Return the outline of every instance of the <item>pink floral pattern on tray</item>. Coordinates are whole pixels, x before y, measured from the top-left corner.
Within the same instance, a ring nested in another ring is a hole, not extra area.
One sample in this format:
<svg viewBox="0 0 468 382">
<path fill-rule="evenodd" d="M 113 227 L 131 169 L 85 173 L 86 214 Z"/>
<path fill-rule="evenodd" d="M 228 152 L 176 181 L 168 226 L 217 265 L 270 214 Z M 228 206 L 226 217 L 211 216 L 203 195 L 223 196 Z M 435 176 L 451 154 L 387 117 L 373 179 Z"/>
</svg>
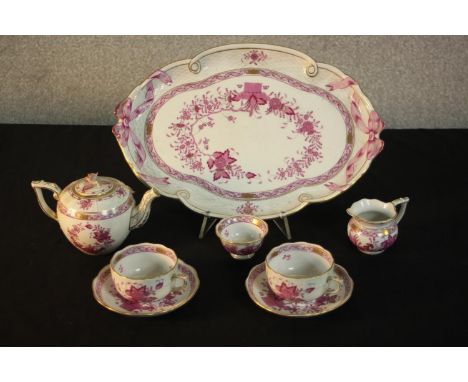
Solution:
<svg viewBox="0 0 468 382">
<path fill-rule="evenodd" d="M 260 83 L 245 83 L 237 85 L 244 90 L 217 88 L 217 94 L 211 94 L 210 90 L 201 96 L 195 96 L 190 103 L 185 103 L 176 122 L 173 122 L 169 128 L 170 132 L 168 136 L 174 139 L 171 146 L 177 154 L 183 165 L 193 171 L 202 174 L 206 168 L 213 174 L 212 181 L 225 180 L 233 178 L 251 180 L 257 177 L 261 180 L 259 174 L 252 171 L 245 170 L 237 164 L 237 152 L 234 147 L 226 148 L 221 151 L 210 152 L 210 141 L 207 137 L 196 139 L 193 130 L 201 130 L 215 127 L 214 115 L 228 111 L 232 113 L 239 113 L 246 112 L 251 117 L 255 114 L 259 119 L 264 115 L 271 114 L 293 123 L 294 128 L 291 135 L 303 135 L 305 145 L 300 152 L 297 158 L 289 157 L 285 159 L 286 167 L 273 170 L 274 175 L 273 179 L 283 180 L 294 177 L 304 177 L 305 171 L 313 162 L 322 160 L 321 123 L 313 117 L 313 112 L 299 113 L 294 100 L 288 101 L 285 95 L 273 92 L 265 93 L 265 87 Z M 235 124 L 235 117 L 229 114 L 228 119 Z"/>
<path fill-rule="evenodd" d="M 236 212 L 240 214 L 253 215 L 258 212 L 259 208 L 259 206 L 250 202 L 251 201 L 247 201 L 236 208 Z"/>
<path fill-rule="evenodd" d="M 232 164 L 237 160 L 231 156 L 228 148 L 223 152 L 215 151 L 212 156 L 207 160 L 208 167 L 213 173 L 213 180 L 217 180 L 223 178 L 230 179 L 230 174 L 228 171 L 232 173 Z M 252 175 L 255 176 L 255 174 Z"/>
<path fill-rule="evenodd" d="M 170 100 L 177 95 L 192 90 L 203 89 L 222 81 L 239 77 L 247 73 L 247 69 L 240 69 L 217 74 L 202 81 L 178 86 L 167 92 L 154 102 L 147 117 L 145 137 L 147 151 L 157 167 L 176 179 L 196 184 L 213 193 L 233 199 L 243 199 L 242 193 L 227 190 L 219 185 L 229 183 L 231 179 L 243 180 L 248 184 L 255 182 L 259 184 L 276 180 L 291 181 L 285 185 L 273 189 L 252 193 L 251 197 L 257 199 L 267 199 L 280 196 L 301 187 L 323 183 L 337 174 L 349 158 L 352 151 L 353 139 L 347 139 L 344 150 L 338 162 L 327 171 L 313 178 L 306 178 L 306 171 L 313 163 L 322 161 L 321 122 L 316 119 L 312 110 L 302 112 L 293 98 L 289 99 L 287 95 L 271 89 L 261 82 L 238 82 L 237 88 L 217 87 L 215 91 L 209 91 L 195 95 L 190 102 L 186 101 L 175 120 L 168 128 L 167 137 L 171 139 L 171 146 L 180 162 L 183 169 L 187 169 L 187 173 L 182 173 L 167 164 L 159 155 L 155 147 L 152 135 L 148 133 L 160 109 Z M 233 129 L 236 125 L 235 113 L 245 113 L 252 118 L 261 118 L 270 115 L 284 121 L 284 127 L 292 128 L 288 136 L 304 139 L 304 145 L 295 155 L 285 158 L 284 166 L 260 174 L 251 169 L 244 169 L 239 164 L 239 154 L 235 147 L 211 148 L 209 137 L 195 138 L 194 130 L 214 129 L 216 125 L 213 116 L 220 113 L 225 115 L 227 120 L 232 122 Z M 353 137 L 353 128 L 351 116 L 344 105 L 334 96 L 321 88 L 303 83 L 281 73 L 259 68 L 257 75 L 282 82 L 302 91 L 314 94 L 325 99 L 335 107 L 343 117 L 348 137 Z M 206 171 L 211 172 L 211 181 L 207 180 Z"/>
<path fill-rule="evenodd" d="M 112 310 L 117 310 L 118 313 L 129 315 L 156 315 L 165 313 L 171 311 L 188 302 L 195 293 L 198 287 L 198 280 L 194 272 L 189 266 L 181 261 L 178 266 L 178 271 L 185 276 L 187 280 L 187 284 L 181 288 L 172 291 L 162 299 L 158 300 L 148 301 L 135 300 L 131 301 L 124 298 L 118 293 L 113 284 L 110 272 L 110 267 L 106 266 L 98 275 L 93 284 L 93 289 L 96 299 L 103 305 Z"/>
<path fill-rule="evenodd" d="M 337 266 L 335 270 L 337 276 L 341 278 L 343 282 L 343 289 L 337 294 L 325 294 L 310 302 L 300 301 L 295 300 L 296 291 L 292 290 L 286 286 L 284 287 L 285 293 L 291 299 L 281 298 L 274 294 L 268 284 L 265 271 L 265 263 L 261 263 L 253 268 L 246 281 L 246 287 L 250 297 L 264 308 L 276 314 L 287 316 L 310 316 L 319 315 L 335 309 L 345 303 L 352 293 L 353 285 L 352 281 L 347 274 L 341 267 Z"/>
<path fill-rule="evenodd" d="M 252 49 L 244 54 L 242 57 L 242 63 L 247 63 L 251 65 L 257 65 L 261 62 L 267 60 L 268 56 L 264 51 L 256 49 Z"/>
</svg>

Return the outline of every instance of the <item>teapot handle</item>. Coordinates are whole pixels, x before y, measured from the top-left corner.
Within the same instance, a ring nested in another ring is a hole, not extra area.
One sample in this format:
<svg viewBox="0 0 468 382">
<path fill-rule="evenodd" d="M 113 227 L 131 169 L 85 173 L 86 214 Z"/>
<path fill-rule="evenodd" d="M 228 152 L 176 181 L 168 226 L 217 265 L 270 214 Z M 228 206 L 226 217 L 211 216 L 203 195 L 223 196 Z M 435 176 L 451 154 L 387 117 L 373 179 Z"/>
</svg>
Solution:
<svg viewBox="0 0 468 382">
<path fill-rule="evenodd" d="M 401 205 L 397 216 L 395 219 L 396 224 L 398 224 L 400 222 L 404 215 L 406 210 L 407 204 L 409 202 L 409 198 L 407 197 L 403 197 L 394 200 L 391 202 L 394 206 L 395 208 L 399 205 Z"/>
<path fill-rule="evenodd" d="M 31 185 L 35 192 L 40 206 L 44 213 L 52 219 L 57 220 L 57 213 L 49 207 L 47 203 L 44 198 L 42 190 L 43 188 L 53 192 L 54 199 L 58 200 L 60 194 L 62 190 L 57 184 L 53 183 L 46 182 L 42 180 L 32 181 Z"/>
</svg>

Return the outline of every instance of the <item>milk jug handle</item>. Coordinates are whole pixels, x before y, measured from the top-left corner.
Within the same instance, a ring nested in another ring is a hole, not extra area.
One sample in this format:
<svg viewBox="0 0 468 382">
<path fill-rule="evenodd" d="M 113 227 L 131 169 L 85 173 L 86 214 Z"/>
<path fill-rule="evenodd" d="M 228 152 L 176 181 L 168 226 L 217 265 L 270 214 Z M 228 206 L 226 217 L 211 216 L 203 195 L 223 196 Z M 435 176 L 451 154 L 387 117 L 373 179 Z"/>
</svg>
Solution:
<svg viewBox="0 0 468 382">
<path fill-rule="evenodd" d="M 42 179 L 37 181 L 31 181 L 31 185 L 35 192 L 40 206 L 44 213 L 52 219 L 57 220 L 57 216 L 56 212 L 49 207 L 43 196 L 42 189 L 46 189 L 53 192 L 54 199 L 58 200 L 61 189 L 57 184 L 43 181 Z"/>
<path fill-rule="evenodd" d="M 401 205 L 399 209 L 398 213 L 395 219 L 395 223 L 399 224 L 398 223 L 400 222 L 404 215 L 406 210 L 407 204 L 409 202 L 409 198 L 407 197 L 404 197 L 393 200 L 391 203 L 394 205 L 395 209 L 396 209 L 398 205 Z"/>
</svg>

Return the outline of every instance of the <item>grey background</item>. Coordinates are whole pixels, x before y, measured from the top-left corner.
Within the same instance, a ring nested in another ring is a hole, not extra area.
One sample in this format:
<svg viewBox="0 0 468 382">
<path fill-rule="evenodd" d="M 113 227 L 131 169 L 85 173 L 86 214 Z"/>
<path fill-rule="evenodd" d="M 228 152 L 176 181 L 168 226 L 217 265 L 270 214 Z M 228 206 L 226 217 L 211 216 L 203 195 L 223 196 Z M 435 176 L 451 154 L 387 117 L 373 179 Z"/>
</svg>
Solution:
<svg viewBox="0 0 468 382">
<path fill-rule="evenodd" d="M 208 48 L 229 43 L 250 42 L 282 45 L 302 51 L 318 61 L 334 65 L 357 80 L 389 128 L 468 128 L 468 38 L 464 36 L 0 36 L 0 123 L 110 125 L 114 123 L 113 111 L 116 104 L 124 98 L 154 70 L 174 61 L 189 58 Z"/>
</svg>

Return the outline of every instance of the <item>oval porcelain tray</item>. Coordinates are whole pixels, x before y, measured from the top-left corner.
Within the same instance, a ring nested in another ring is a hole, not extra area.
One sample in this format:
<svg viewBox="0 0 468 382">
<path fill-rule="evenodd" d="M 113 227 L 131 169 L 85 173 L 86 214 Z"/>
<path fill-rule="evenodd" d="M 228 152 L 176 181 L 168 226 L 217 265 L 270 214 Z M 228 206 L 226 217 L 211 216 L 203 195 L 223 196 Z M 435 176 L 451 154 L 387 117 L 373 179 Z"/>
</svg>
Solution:
<svg viewBox="0 0 468 382">
<path fill-rule="evenodd" d="M 313 59 L 297 51 L 277 46 L 249 44 L 224 46 L 206 51 L 192 59 L 173 63 L 155 72 L 116 107 L 117 124 L 112 128 L 127 161 L 137 177 L 162 195 L 178 198 L 190 209 L 208 216 L 223 217 L 241 213 L 252 214 L 264 218 L 282 217 L 298 211 L 308 204 L 328 200 L 343 192 L 360 178 L 383 147 L 379 134 L 383 128 L 383 123 L 355 81 L 330 65 L 316 63 Z"/>
</svg>

